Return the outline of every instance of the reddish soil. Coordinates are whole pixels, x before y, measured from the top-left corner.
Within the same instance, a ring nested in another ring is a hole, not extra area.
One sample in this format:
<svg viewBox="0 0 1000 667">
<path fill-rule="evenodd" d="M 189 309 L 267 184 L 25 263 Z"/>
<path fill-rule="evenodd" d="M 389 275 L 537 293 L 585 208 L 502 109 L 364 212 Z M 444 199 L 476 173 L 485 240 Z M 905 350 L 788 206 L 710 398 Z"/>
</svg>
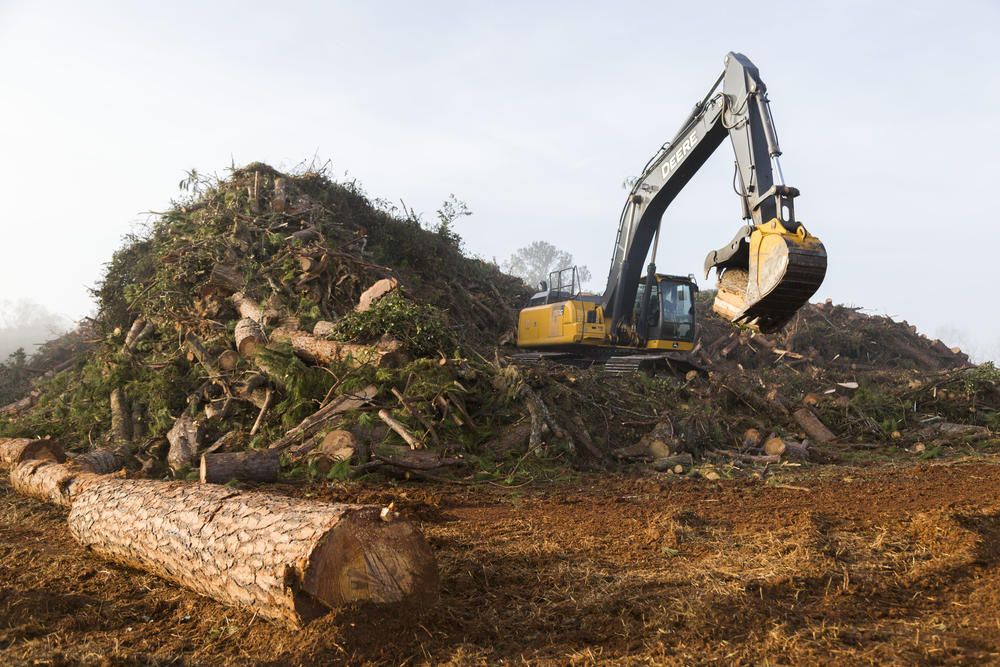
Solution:
<svg viewBox="0 0 1000 667">
<path fill-rule="evenodd" d="M 334 500 L 390 501 L 420 525 L 438 555 L 443 582 L 439 603 L 428 609 L 339 609 L 298 632 L 284 629 L 137 571 L 111 565 L 89 555 L 69 537 L 63 511 L 17 495 L 0 481 L 0 663 L 174 664 L 178 663 L 377 664 L 613 663 L 996 663 L 1000 658 L 1000 471 L 997 460 L 982 459 L 877 468 L 826 467 L 783 480 L 784 488 L 752 480 L 711 481 L 646 475 L 580 476 L 565 484 L 510 490 L 490 486 L 458 488 L 427 484 L 284 487 L 282 492 Z"/>
</svg>

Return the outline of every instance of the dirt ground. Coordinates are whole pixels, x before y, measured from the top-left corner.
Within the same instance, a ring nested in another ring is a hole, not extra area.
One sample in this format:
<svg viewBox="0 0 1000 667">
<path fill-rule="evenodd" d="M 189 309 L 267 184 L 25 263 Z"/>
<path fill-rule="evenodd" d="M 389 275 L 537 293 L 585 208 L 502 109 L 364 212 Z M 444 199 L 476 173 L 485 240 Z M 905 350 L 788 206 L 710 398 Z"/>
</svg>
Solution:
<svg viewBox="0 0 1000 667">
<path fill-rule="evenodd" d="M 336 611 L 300 631 L 287 630 L 140 572 L 112 565 L 91 556 L 69 537 L 63 511 L 14 494 L 6 482 L 0 482 L 0 657 L 2 664 L 277 664 L 714 663 L 997 663 L 1000 650 L 1000 459 L 981 458 L 874 468 L 827 466 L 768 480 L 709 481 L 636 472 L 609 476 L 584 475 L 542 488 L 461 487 L 427 484 L 285 487 L 281 491 L 325 499 L 396 503 L 427 535 L 440 561 L 442 588 L 439 603 L 428 609 L 353 609 Z"/>
</svg>

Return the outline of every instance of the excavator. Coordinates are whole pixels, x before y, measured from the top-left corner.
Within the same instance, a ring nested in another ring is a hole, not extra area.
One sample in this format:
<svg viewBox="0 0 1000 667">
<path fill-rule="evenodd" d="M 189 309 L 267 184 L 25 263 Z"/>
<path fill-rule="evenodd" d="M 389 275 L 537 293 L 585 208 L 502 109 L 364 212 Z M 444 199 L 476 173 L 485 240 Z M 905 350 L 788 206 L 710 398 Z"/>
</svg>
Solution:
<svg viewBox="0 0 1000 667">
<path fill-rule="evenodd" d="M 655 264 L 662 217 L 671 202 L 728 135 L 735 152 L 734 186 L 740 196 L 743 220 L 747 221 L 728 244 L 709 253 L 704 262 L 705 279 L 715 267 L 719 285 L 712 309 L 730 320 L 768 333 L 780 330 L 817 290 L 826 275 L 827 257 L 824 245 L 795 218 L 794 201 L 800 191 L 785 184 L 779 160 L 780 152 L 764 82 L 748 57 L 731 51 L 725 58 L 725 69 L 702 100 L 697 103 L 674 137 L 656 152 L 632 187 L 620 217 L 609 276 L 603 296 L 581 292 L 575 266 L 554 272 L 519 315 L 516 346 L 543 351 L 584 352 L 603 351 L 608 358 L 616 354 L 653 357 L 666 351 L 690 351 L 694 345 L 696 328 L 695 297 L 698 288 L 694 276 L 658 275 Z M 646 275 L 640 275 L 647 256 Z"/>
</svg>

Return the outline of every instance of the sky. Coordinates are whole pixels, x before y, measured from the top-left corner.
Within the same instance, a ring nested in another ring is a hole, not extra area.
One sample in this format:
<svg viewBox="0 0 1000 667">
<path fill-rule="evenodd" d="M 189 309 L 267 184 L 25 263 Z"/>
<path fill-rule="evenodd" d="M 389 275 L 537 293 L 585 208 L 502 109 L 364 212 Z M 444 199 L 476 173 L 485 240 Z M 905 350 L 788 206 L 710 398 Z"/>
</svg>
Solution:
<svg viewBox="0 0 1000 667">
<path fill-rule="evenodd" d="M 328 163 L 337 179 L 357 179 L 371 196 L 404 203 L 429 217 L 452 192 L 475 213 L 458 224 L 469 253 L 500 262 L 535 239 L 551 242 L 591 268 L 593 290 L 603 290 L 625 191 L 622 186 L 675 131 L 721 72 L 727 51 L 743 52 L 756 64 L 767 87 L 781 148 L 785 181 L 801 190 L 795 216 L 827 246 L 829 271 L 816 297 L 907 320 L 928 335 L 971 351 L 980 360 L 1000 358 L 1000 308 L 993 307 L 991 247 L 1000 247 L 995 197 L 1000 149 L 1000 58 L 994 45 L 1000 26 L 1000 2 L 782 2 L 445 2 L 19 2 L 0 0 L 0 304 L 29 300 L 73 320 L 94 311 L 88 288 L 97 283 L 112 252 L 154 212 L 167 209 L 188 169 L 225 176 L 229 167 L 261 160 L 281 169 Z M 661 272 L 697 275 L 703 288 L 715 286 L 700 273 L 706 253 L 728 242 L 741 224 L 739 199 L 732 191 L 733 153 L 727 142 L 721 146 L 665 213 L 657 265 Z"/>
</svg>

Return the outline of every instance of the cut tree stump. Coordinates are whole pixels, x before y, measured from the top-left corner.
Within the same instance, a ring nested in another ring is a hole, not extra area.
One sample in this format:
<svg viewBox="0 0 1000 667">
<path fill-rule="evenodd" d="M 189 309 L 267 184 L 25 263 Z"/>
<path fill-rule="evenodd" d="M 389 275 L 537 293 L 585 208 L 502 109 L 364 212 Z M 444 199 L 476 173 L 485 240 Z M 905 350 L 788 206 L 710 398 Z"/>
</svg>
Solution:
<svg viewBox="0 0 1000 667">
<path fill-rule="evenodd" d="M 84 546 L 102 557 L 155 574 L 225 603 L 243 606 L 262 616 L 298 627 L 335 607 L 356 602 L 392 603 L 425 601 L 437 591 L 438 575 L 434 555 L 424 538 L 412 525 L 377 506 L 337 505 L 235 490 L 217 486 L 153 481 L 98 478 L 88 482 L 75 497 L 69 516 L 70 533 Z"/>
<path fill-rule="evenodd" d="M 795 420 L 806 433 L 810 439 L 822 443 L 833 441 L 836 437 L 819 419 L 809 408 L 801 408 L 796 410 L 793 416 Z"/>
<path fill-rule="evenodd" d="M 49 439 L 9 438 L 0 438 L 0 465 L 6 468 L 13 468 L 24 461 L 33 460 L 50 460 L 60 463 L 66 462 L 66 456 L 61 446 Z"/>
<path fill-rule="evenodd" d="M 231 480 L 262 482 L 273 482 L 277 480 L 280 472 L 280 454 L 278 450 L 266 449 L 262 450 L 249 450 L 238 452 L 205 454 L 201 457 L 200 470 L 200 481 L 204 483 L 223 484 Z"/>
</svg>

